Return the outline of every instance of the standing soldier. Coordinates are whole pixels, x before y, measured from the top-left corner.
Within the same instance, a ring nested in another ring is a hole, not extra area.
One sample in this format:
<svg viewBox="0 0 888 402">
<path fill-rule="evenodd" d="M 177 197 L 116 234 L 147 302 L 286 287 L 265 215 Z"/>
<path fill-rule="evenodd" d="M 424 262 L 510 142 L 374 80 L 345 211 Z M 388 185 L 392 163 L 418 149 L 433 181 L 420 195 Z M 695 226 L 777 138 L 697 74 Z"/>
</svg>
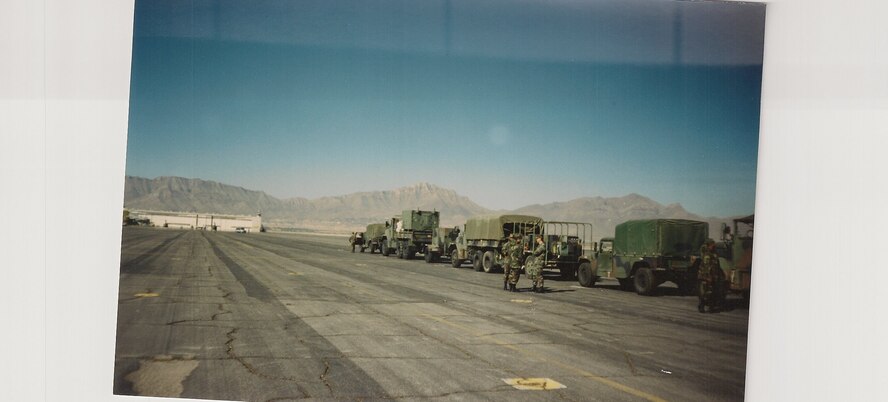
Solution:
<svg viewBox="0 0 888 402">
<path fill-rule="evenodd" d="M 354 253 L 354 251 L 356 240 L 356 232 L 352 232 L 350 237 L 349 238 L 349 243 L 351 247 L 351 252 Z"/>
<path fill-rule="evenodd" d="M 542 235 L 536 235 L 536 246 L 531 255 L 534 257 L 531 263 L 526 266 L 526 271 L 528 278 L 533 284 L 531 291 L 538 293 L 544 293 L 544 280 L 542 272 L 546 250 Z"/>
<path fill-rule="evenodd" d="M 723 273 L 719 265 L 718 257 L 715 251 L 715 242 L 711 239 L 707 239 L 701 249 L 701 262 L 698 274 L 699 290 L 698 295 L 699 299 L 698 310 L 701 314 L 705 312 L 705 307 L 709 305 L 709 311 L 713 312 L 717 304 L 721 303 L 722 288 L 724 284 Z"/>
<path fill-rule="evenodd" d="M 503 259 L 503 269 L 504 273 L 503 282 L 503 290 L 509 290 L 509 281 L 510 273 L 512 269 L 512 259 L 511 261 L 512 249 L 515 247 L 514 234 L 510 234 L 507 241 L 502 247 L 501 252 Z"/>
<path fill-rule="evenodd" d="M 511 264 L 511 271 L 508 278 L 509 284 L 509 290 L 512 292 L 517 292 L 517 284 L 520 278 L 521 260 L 523 256 L 522 238 L 521 234 L 515 234 L 514 243 L 511 248 L 509 257 Z"/>
</svg>

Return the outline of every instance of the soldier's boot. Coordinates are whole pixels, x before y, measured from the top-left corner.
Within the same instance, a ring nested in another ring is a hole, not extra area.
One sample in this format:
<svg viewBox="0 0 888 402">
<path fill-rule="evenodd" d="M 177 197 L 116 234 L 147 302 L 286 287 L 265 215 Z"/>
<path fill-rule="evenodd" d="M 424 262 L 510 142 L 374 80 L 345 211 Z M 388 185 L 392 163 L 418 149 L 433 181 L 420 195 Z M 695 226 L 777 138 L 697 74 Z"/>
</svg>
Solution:
<svg viewBox="0 0 888 402">
<path fill-rule="evenodd" d="M 509 285 L 509 291 L 512 292 L 517 292 L 516 285 L 517 284 L 511 283 Z"/>
<path fill-rule="evenodd" d="M 509 290 L 508 286 L 509 286 L 508 282 L 506 281 L 504 281 L 503 288 L 503 290 Z"/>
<path fill-rule="evenodd" d="M 705 313 L 705 304 L 703 300 L 704 299 L 700 299 L 698 305 L 698 312 L 703 313 Z"/>
<path fill-rule="evenodd" d="M 536 283 L 535 285 L 534 283 L 531 289 L 532 292 L 536 293 L 538 292 L 537 287 Z"/>
</svg>

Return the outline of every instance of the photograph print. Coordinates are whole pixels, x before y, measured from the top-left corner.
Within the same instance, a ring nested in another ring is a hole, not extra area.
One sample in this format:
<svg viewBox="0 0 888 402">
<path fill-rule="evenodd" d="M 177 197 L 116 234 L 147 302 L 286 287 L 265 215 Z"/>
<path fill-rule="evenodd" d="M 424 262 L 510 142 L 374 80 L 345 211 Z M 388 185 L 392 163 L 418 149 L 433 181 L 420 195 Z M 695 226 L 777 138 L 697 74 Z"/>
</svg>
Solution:
<svg viewBox="0 0 888 402">
<path fill-rule="evenodd" d="M 330 400 L 476 400 L 739 401 L 744 399 L 752 264 L 766 5 L 746 2 L 639 0 L 375 0 L 135 1 L 124 195 L 113 388 L 116 395 L 243 401 Z"/>
</svg>

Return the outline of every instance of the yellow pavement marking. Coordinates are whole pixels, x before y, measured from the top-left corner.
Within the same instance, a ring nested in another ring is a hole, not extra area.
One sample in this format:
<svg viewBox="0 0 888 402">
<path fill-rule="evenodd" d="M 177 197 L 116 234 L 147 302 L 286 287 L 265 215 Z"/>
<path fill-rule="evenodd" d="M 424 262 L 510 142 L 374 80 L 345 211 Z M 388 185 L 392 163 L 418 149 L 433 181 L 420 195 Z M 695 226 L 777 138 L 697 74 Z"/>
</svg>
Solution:
<svg viewBox="0 0 888 402">
<path fill-rule="evenodd" d="M 531 303 L 534 302 L 530 299 L 512 299 L 511 302 L 516 303 Z"/>
<path fill-rule="evenodd" d="M 295 272 L 291 271 L 287 273 L 290 275 L 295 276 L 299 276 L 303 275 L 303 273 Z"/>
<path fill-rule="evenodd" d="M 148 297 L 157 297 L 160 295 L 157 293 L 137 293 L 133 296 L 136 297 L 141 297 L 139 298 Z"/>
<path fill-rule="evenodd" d="M 549 390 L 566 388 L 566 386 L 551 379 L 547 378 L 509 378 L 507 379 L 503 379 L 504 382 L 520 390 Z"/>
<path fill-rule="evenodd" d="M 498 345 L 540 360 L 557 365 L 563 368 L 574 372 L 615 389 L 644 399 L 653 402 L 666 402 L 665 399 L 652 395 L 609 379 L 570 365 L 553 360 L 546 356 L 535 353 L 531 350 L 523 349 L 491 336 L 479 334 L 472 328 L 459 324 L 448 321 L 443 318 L 426 314 L 422 316 L 453 327 L 461 329 L 469 333 L 475 337 L 490 337 L 491 340 Z"/>
</svg>

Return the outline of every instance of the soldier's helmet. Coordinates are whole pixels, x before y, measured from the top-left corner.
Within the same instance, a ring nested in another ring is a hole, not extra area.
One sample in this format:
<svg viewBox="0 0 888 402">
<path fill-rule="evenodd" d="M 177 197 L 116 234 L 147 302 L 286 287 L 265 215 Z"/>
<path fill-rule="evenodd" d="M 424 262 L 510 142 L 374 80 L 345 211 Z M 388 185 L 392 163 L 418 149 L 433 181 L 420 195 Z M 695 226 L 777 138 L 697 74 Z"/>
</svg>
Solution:
<svg viewBox="0 0 888 402">
<path fill-rule="evenodd" d="M 714 240 L 710 238 L 709 238 L 705 241 L 705 245 L 708 247 L 714 246 L 715 244 Z"/>
</svg>

